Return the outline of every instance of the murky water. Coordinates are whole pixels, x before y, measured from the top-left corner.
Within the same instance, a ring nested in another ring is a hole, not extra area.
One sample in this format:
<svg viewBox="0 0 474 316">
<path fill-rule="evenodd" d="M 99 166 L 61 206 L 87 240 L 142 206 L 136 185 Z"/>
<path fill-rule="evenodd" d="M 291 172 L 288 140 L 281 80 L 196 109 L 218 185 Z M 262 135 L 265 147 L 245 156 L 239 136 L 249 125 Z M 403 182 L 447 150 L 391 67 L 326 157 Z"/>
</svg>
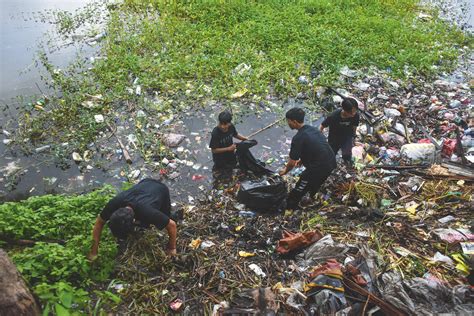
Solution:
<svg viewBox="0 0 474 316">
<path fill-rule="evenodd" d="M 18 96 L 34 96 L 48 91 L 41 79 L 39 69 L 35 67 L 34 58 L 38 43 L 53 29 L 52 25 L 34 22 L 34 12 L 50 9 L 62 9 L 72 11 L 83 6 L 88 1 L 78 0 L 27 0 L 23 1 L 4 0 L 0 1 L 0 77 L 0 104 L 3 110 L 0 119 L 0 129 L 11 130 L 14 126 L 18 103 L 14 98 Z M 70 168 L 63 170 L 55 166 L 47 155 L 37 154 L 27 157 L 11 151 L 0 141 L 0 200 L 16 200 L 32 195 L 54 192 L 82 192 L 107 183 L 118 186 L 126 179 L 127 171 L 140 170 L 140 176 L 160 177 L 159 169 L 150 168 L 137 161 L 129 167 L 115 155 L 102 170 L 94 168 L 89 170 L 73 163 Z M 209 147 L 210 132 L 216 123 L 216 115 L 220 108 L 209 108 L 198 112 L 185 113 L 172 123 L 172 130 L 188 135 L 180 150 L 175 150 L 178 158 L 185 161 L 174 170 L 167 168 L 168 177 L 174 172 L 173 179 L 164 180 L 170 186 L 174 200 L 186 202 L 205 194 L 212 185 L 212 162 Z M 277 170 L 283 162 L 282 155 L 287 155 L 290 140 L 294 133 L 283 123 L 259 134 L 255 138 L 260 144 L 251 150 L 257 158 L 269 162 L 270 169 Z M 277 101 L 274 109 L 251 108 L 245 115 L 238 115 L 240 119 L 234 123 L 241 134 L 247 135 L 279 119 L 283 108 L 291 106 Z M 72 60 L 78 51 L 88 55 L 81 45 L 70 45 L 60 50 L 50 53 L 50 58 L 58 67 L 62 67 Z M 474 25 L 474 5 L 471 4 L 465 18 L 471 26 Z M 12 172 L 15 177 L 15 189 L 8 188 Z M 309 121 L 314 121 L 318 115 L 314 114 Z"/>
<path fill-rule="evenodd" d="M 0 200 L 17 200 L 32 195 L 61 192 L 82 192 L 107 183 L 119 187 L 121 183 L 127 180 L 127 175 L 134 171 L 140 171 L 140 177 L 160 177 L 159 168 L 147 165 L 137 158 L 130 167 L 116 154 L 105 160 L 103 169 L 89 168 L 72 163 L 70 168 L 63 170 L 56 166 L 48 155 L 39 152 L 29 156 L 23 156 L 0 143 L 0 165 L 3 175 L 0 179 Z M 17 2 L 9 0 L 2 2 L 2 48 L 2 83 L 0 93 L 0 100 L 6 109 L 6 114 L 0 121 L 1 129 L 10 130 L 17 112 L 16 101 L 12 98 L 17 95 L 32 96 L 47 91 L 40 78 L 39 70 L 34 66 L 33 61 L 38 42 L 44 38 L 44 34 L 52 30 L 52 26 L 39 23 L 33 21 L 31 12 L 49 9 L 58 9 L 73 10 L 84 5 L 86 1 L 62 1 L 58 0 Z M 169 129 L 187 136 L 180 149 L 174 150 L 179 161 L 176 169 L 166 168 L 167 174 L 164 181 L 170 186 L 174 200 L 188 202 L 203 196 L 213 185 L 211 152 L 208 147 L 211 131 L 216 124 L 216 117 L 221 108 L 215 107 L 196 112 L 184 113 L 172 123 Z M 294 133 L 283 123 L 259 134 L 255 138 L 260 144 L 251 150 L 257 158 L 269 162 L 269 167 L 276 170 L 281 167 L 282 156 L 287 154 L 291 137 Z M 236 113 L 235 125 L 241 134 L 247 135 L 281 118 L 282 108 L 294 105 L 277 102 L 272 109 L 256 106 L 251 108 L 241 107 L 248 114 Z M 52 62 L 60 67 L 67 64 L 82 47 L 73 45 L 51 55 Z M 97 141 L 96 148 L 115 147 L 113 140 Z M 314 121 L 315 116 L 311 114 L 310 118 Z M 10 183 L 15 186 L 11 191 Z"/>
<path fill-rule="evenodd" d="M 1 109 L 0 122 L 0 129 L 10 131 L 14 129 L 19 106 L 22 101 L 16 97 L 32 98 L 43 93 L 49 93 L 45 83 L 41 78 L 42 70 L 35 65 L 35 57 L 41 42 L 51 39 L 53 33 L 54 26 L 50 24 L 39 22 L 38 13 L 47 10 L 64 10 L 73 11 L 84 6 L 88 2 L 83 0 L 27 0 L 23 1 L 3 0 L 0 3 L 0 105 Z M 78 174 L 73 170 L 63 171 L 50 165 L 40 157 L 25 157 L 16 152 L 12 152 L 0 141 L 0 168 L 3 172 L 0 178 L 0 199 L 18 199 L 31 194 L 39 194 L 53 189 L 42 184 L 44 177 L 70 177 Z M 58 50 L 50 51 L 48 56 L 55 65 L 63 67 L 73 60 L 77 53 L 83 51 L 84 47 L 71 43 Z M 11 193 L 6 185 L 8 180 L 6 175 L 14 166 L 19 166 L 23 171 L 18 188 Z M 58 46 L 64 43 L 55 42 Z"/>
</svg>

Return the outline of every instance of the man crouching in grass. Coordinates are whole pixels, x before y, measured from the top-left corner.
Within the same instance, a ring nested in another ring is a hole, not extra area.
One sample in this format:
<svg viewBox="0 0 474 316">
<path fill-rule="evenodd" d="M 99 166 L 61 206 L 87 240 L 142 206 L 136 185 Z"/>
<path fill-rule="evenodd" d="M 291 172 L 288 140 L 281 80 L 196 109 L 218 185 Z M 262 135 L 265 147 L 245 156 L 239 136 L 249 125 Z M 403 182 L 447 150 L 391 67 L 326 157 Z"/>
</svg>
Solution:
<svg viewBox="0 0 474 316">
<path fill-rule="evenodd" d="M 166 186 L 158 180 L 150 179 L 144 179 L 129 189 L 120 193 L 110 200 L 97 218 L 93 230 L 93 244 L 87 259 L 94 261 L 97 257 L 101 233 L 106 221 L 112 233 L 118 240 L 125 240 L 137 224 L 141 226 L 149 227 L 150 225 L 154 225 L 161 230 L 166 228 L 169 236 L 168 246 L 166 251 L 168 255 L 172 256 L 176 255 L 176 239 L 177 233 L 176 222 L 170 218 L 171 206 L 169 190 Z"/>
</svg>

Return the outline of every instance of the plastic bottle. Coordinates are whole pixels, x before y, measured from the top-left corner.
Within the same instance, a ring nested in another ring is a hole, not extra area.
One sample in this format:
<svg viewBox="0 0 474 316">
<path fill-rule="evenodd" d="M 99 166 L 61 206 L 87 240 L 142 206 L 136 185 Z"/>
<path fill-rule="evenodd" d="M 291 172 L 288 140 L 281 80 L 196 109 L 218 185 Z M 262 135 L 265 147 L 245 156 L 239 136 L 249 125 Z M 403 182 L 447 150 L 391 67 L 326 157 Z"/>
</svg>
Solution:
<svg viewBox="0 0 474 316">
<path fill-rule="evenodd" d="M 251 211 L 239 211 L 239 216 L 246 217 L 253 217 L 257 214 L 255 212 Z"/>
</svg>

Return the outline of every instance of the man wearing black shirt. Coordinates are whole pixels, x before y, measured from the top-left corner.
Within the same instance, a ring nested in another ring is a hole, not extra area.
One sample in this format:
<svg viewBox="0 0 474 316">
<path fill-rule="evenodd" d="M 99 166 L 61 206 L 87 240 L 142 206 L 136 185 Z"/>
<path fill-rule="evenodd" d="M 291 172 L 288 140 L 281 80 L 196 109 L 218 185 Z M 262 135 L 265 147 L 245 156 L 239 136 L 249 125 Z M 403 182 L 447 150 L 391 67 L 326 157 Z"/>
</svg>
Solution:
<svg viewBox="0 0 474 316">
<path fill-rule="evenodd" d="M 154 224 L 160 230 L 166 228 L 169 238 L 167 253 L 170 255 L 176 255 L 176 233 L 177 235 L 176 223 L 170 217 L 171 206 L 169 190 L 166 186 L 158 180 L 150 179 L 144 179 L 129 189 L 120 193 L 110 200 L 97 218 L 93 230 L 93 244 L 88 259 L 93 260 L 97 257 L 101 232 L 107 221 L 112 233 L 117 239 L 126 239 L 129 233 L 134 230 L 134 224 L 139 223 L 143 226 L 147 227 Z"/>
<path fill-rule="evenodd" d="M 211 134 L 211 138 L 209 147 L 212 151 L 213 160 L 215 168 L 224 168 L 228 167 L 231 168 L 236 165 L 236 157 L 235 153 L 237 145 L 232 142 L 234 137 L 240 140 L 247 140 L 247 138 L 239 134 L 236 130 L 235 126 L 231 123 L 232 119 L 232 113 L 225 111 L 220 113 L 218 117 L 219 123 L 213 130 Z"/>
<path fill-rule="evenodd" d="M 291 171 L 295 166 L 301 164 L 305 167 L 305 171 L 301 175 L 299 180 L 289 195 L 287 205 L 289 209 L 296 209 L 302 197 L 309 191 L 311 197 L 318 192 L 320 187 L 329 176 L 336 165 L 335 155 L 322 133 L 315 128 L 309 125 L 304 125 L 305 112 L 299 108 L 292 108 L 286 114 L 287 123 L 291 129 L 298 129 L 297 134 L 293 137 L 288 161 L 285 167 L 280 171 L 280 175 L 284 175 Z"/>
<path fill-rule="evenodd" d="M 327 127 L 329 127 L 328 141 L 336 156 L 339 149 L 341 149 L 344 162 L 350 165 L 352 164 L 352 150 L 356 129 L 359 124 L 360 118 L 357 112 L 358 108 L 358 102 L 353 98 L 345 98 L 342 103 L 342 109 L 337 109 L 326 118 L 322 123 L 320 127 L 321 132 Z"/>
</svg>

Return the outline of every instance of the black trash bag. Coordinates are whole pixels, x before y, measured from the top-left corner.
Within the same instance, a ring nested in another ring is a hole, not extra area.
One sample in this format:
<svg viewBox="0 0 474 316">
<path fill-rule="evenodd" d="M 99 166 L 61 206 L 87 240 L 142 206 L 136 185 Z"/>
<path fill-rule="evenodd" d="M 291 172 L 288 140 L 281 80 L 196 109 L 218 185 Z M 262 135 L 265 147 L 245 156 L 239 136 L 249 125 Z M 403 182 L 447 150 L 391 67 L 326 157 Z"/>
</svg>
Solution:
<svg viewBox="0 0 474 316">
<path fill-rule="evenodd" d="M 257 175 L 269 175 L 275 173 L 265 167 L 265 163 L 255 158 L 251 152 L 250 153 L 250 148 L 257 144 L 257 140 L 247 140 L 236 144 L 237 148 L 236 153 L 237 160 L 241 169 L 246 171 L 250 171 Z"/>
<path fill-rule="evenodd" d="M 251 209 L 254 210 L 266 211 L 282 209 L 287 197 L 287 189 L 286 184 L 280 176 L 275 176 L 271 177 L 267 177 L 257 180 L 253 180 L 243 181 L 240 186 L 237 196 L 237 200 Z"/>
</svg>

